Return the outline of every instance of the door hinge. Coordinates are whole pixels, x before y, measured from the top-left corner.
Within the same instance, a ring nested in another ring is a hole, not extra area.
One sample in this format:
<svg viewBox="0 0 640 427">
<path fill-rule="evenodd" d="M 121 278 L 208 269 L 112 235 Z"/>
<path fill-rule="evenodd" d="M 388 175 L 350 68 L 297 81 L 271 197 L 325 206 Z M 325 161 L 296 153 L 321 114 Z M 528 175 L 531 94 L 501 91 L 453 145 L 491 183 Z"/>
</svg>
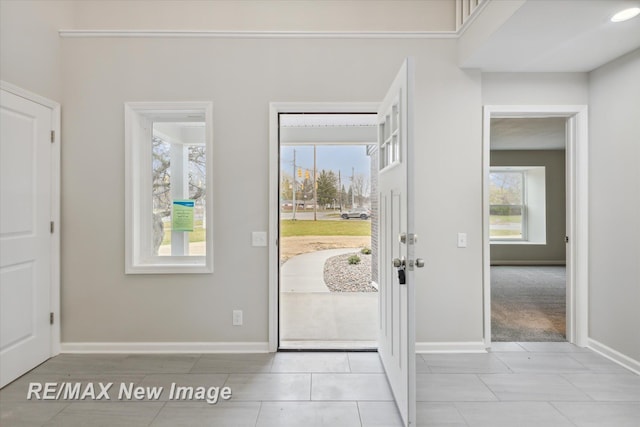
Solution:
<svg viewBox="0 0 640 427">
<path fill-rule="evenodd" d="M 50 233 L 53 234 L 54 232 L 54 223 L 52 220 L 50 223 Z"/>
<path fill-rule="evenodd" d="M 53 143 L 55 142 L 55 130 L 51 130 L 50 135 L 50 142 Z"/>
<path fill-rule="evenodd" d="M 50 324 L 53 325 L 54 323 L 54 313 L 52 312 L 50 312 L 50 318 L 49 316 L 50 322 Z"/>
<path fill-rule="evenodd" d="M 569 243 L 569 236 L 565 236 L 565 243 Z"/>
</svg>

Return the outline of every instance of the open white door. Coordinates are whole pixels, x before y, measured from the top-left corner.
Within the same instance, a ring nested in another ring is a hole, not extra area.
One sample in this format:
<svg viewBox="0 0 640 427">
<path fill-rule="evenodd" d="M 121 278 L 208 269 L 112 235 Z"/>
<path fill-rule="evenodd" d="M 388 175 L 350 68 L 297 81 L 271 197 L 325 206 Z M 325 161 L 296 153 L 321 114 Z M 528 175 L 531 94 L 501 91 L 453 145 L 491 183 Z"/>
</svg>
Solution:
<svg viewBox="0 0 640 427">
<path fill-rule="evenodd" d="M 415 361 L 415 287 L 413 272 L 416 262 L 414 256 L 415 237 L 413 211 L 413 167 L 412 130 L 413 64 L 412 58 L 407 57 L 378 111 L 379 175 L 378 179 L 379 197 L 379 283 L 380 320 L 379 353 L 405 426 L 416 426 Z"/>
<path fill-rule="evenodd" d="M 0 388 L 49 358 L 52 353 L 52 328 L 50 324 L 52 269 L 52 229 L 50 223 L 53 217 L 52 212 L 52 158 L 52 109 L 2 89 L 0 97 L 1 104 L 0 123 L 0 344 Z"/>
</svg>

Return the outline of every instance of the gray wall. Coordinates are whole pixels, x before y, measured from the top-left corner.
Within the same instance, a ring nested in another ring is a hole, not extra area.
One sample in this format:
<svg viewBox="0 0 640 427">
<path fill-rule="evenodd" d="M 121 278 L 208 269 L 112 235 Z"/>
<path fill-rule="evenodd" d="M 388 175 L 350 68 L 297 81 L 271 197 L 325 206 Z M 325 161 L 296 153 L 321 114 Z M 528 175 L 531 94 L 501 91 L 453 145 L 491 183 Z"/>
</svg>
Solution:
<svg viewBox="0 0 640 427">
<path fill-rule="evenodd" d="M 268 259 L 266 249 L 250 247 L 250 231 L 267 229 L 267 201 L 268 101 L 380 101 L 404 56 L 413 54 L 417 59 L 416 106 L 417 209 L 420 256 L 426 258 L 428 267 L 417 272 L 418 341 L 478 341 L 482 340 L 481 105 L 488 104 L 590 104 L 590 235 L 590 337 L 640 361 L 638 302 L 640 298 L 639 210 L 640 198 L 638 168 L 640 131 L 637 76 L 640 72 L 638 52 L 591 73 L 485 73 L 457 69 L 456 40 L 263 40 L 177 39 L 58 39 L 57 29 L 98 25 L 114 29 L 126 14 L 108 2 L 0 2 L 0 77 L 63 103 L 62 333 L 64 342 L 87 341 L 159 342 L 164 341 L 267 341 L 267 285 Z M 171 276 L 124 276 L 124 195 L 123 102 L 188 99 L 214 100 L 215 106 L 215 273 L 208 275 Z M 245 327 L 231 327 L 231 308 L 245 309 Z M 469 248 L 456 248 L 456 232 L 469 234 Z M 252 170 L 252 182 L 231 160 L 244 157 L 244 170 Z M 139 14 L 141 26 L 157 24 L 148 14 Z M 611 225 L 626 223 L 624 240 Z M 610 205 L 623 206 L 613 218 Z M 227 183 L 240 183 L 241 192 Z"/>
<path fill-rule="evenodd" d="M 81 0 L 75 5 L 78 28 L 88 29 L 209 30 L 242 31 L 436 31 L 455 31 L 455 1 L 380 0 L 368 1 L 363 14 L 362 0 L 210 0 L 206 1 L 200 0 Z"/>
<path fill-rule="evenodd" d="M 416 156 L 420 159 L 416 179 L 420 183 L 417 203 L 418 233 L 424 238 L 417 251 L 429 261 L 429 267 L 418 272 L 418 341 L 478 341 L 482 340 L 481 245 L 481 187 L 476 177 L 481 174 L 480 73 L 461 71 L 456 65 L 456 40 L 143 39 L 139 38 L 85 39 L 63 39 L 64 109 L 63 130 L 65 137 L 62 164 L 63 177 L 62 328 L 64 342 L 267 341 L 268 305 L 268 255 L 266 249 L 250 247 L 250 231 L 268 229 L 268 106 L 270 101 L 381 101 L 405 56 L 416 57 Z M 123 103 L 129 101 L 192 100 L 214 101 L 214 234 L 215 272 L 211 275 L 171 275 L 124 276 L 124 194 Z M 467 230 L 473 242 L 464 251 L 455 247 L 456 231 Z M 244 327 L 231 327 L 231 309 L 244 309 Z M 441 185 L 441 173 L 449 175 L 452 168 L 460 169 L 447 188 Z M 439 206 L 459 206 L 457 217 Z"/>
<path fill-rule="evenodd" d="M 491 166 L 545 166 L 545 172 L 546 228 L 546 245 L 500 244 L 491 244 L 491 260 L 492 264 L 521 262 L 562 263 L 566 260 L 565 230 L 566 226 L 565 208 L 566 204 L 565 179 L 565 150 L 498 150 L 491 152 Z"/>
<path fill-rule="evenodd" d="M 494 72 L 482 74 L 482 105 L 535 105 L 564 104 L 568 105 L 575 104 L 588 104 L 589 100 L 588 85 L 588 73 L 504 73 Z"/>
<path fill-rule="evenodd" d="M 59 28 L 71 28 L 74 20 L 73 1 L 8 1 L 2 0 L 0 4 L 0 79 L 56 101 L 60 102 L 62 98 L 61 61 L 61 41 L 58 35 Z"/>
<path fill-rule="evenodd" d="M 589 335 L 593 339 L 639 361 L 640 357 L 640 224 L 640 85 L 640 49 L 610 63 L 590 73 L 590 243 Z"/>
</svg>

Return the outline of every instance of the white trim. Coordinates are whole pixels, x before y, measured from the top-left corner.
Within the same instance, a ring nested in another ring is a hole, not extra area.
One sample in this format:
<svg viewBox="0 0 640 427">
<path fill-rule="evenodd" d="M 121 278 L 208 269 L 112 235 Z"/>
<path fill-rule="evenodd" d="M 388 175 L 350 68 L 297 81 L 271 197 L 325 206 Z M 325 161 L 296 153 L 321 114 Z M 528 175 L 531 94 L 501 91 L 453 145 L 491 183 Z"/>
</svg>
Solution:
<svg viewBox="0 0 640 427">
<path fill-rule="evenodd" d="M 54 323 L 51 327 L 51 357 L 60 353 L 60 341 L 61 337 L 60 318 L 60 245 L 61 217 L 60 212 L 61 184 L 61 107 L 59 103 L 2 80 L 0 80 L 0 89 L 1 89 L 51 109 L 51 123 L 55 136 L 51 154 L 51 219 L 54 223 L 54 232 L 51 236 L 51 272 L 50 295 L 50 312 L 54 313 Z"/>
<path fill-rule="evenodd" d="M 491 0 L 484 0 L 479 3 L 474 9 L 470 15 L 462 23 L 458 20 L 459 18 L 459 13 L 461 19 L 461 12 L 458 10 L 460 2 L 456 2 L 456 36 L 461 37 L 471 25 L 485 9 Z"/>
<path fill-rule="evenodd" d="M 571 335 L 575 344 L 579 346 L 587 346 L 589 314 L 588 310 L 589 252 L 589 161 L 588 126 L 588 113 L 587 106 L 577 106 L 577 113 L 569 120 L 576 132 L 568 142 L 571 146 L 574 164 L 571 189 L 575 190 L 570 205 L 570 241 L 569 246 L 571 250 L 572 268 L 572 296 L 575 300 L 573 317 L 575 318 Z"/>
<path fill-rule="evenodd" d="M 50 309 L 54 316 L 54 321 L 51 332 L 51 337 L 52 357 L 60 353 L 61 333 L 61 314 L 60 305 L 61 295 L 60 288 L 61 266 L 61 157 L 61 105 L 56 103 L 52 110 L 52 126 L 54 133 L 54 142 L 51 147 L 51 168 L 52 177 L 51 180 L 51 219 L 54 223 L 54 230 L 51 241 L 51 279 L 50 302 Z"/>
<path fill-rule="evenodd" d="M 491 345 L 491 301 L 490 278 L 490 268 L 491 264 L 490 255 L 490 243 L 491 245 L 489 214 L 490 210 L 489 193 L 489 181 L 488 177 L 490 172 L 490 131 L 491 107 L 484 107 L 483 113 L 482 160 L 482 219 L 483 227 L 482 231 L 483 245 L 482 249 L 483 255 L 483 320 L 484 342 L 485 347 L 489 348 Z"/>
<path fill-rule="evenodd" d="M 636 374 L 640 375 L 640 362 L 617 351 L 589 337 L 587 347 L 606 358 L 620 365 L 625 368 L 630 370 Z"/>
<path fill-rule="evenodd" d="M 483 341 L 478 341 L 476 342 L 416 342 L 415 347 L 416 353 L 420 354 L 435 353 L 487 353 L 487 350 Z"/>
<path fill-rule="evenodd" d="M 457 31 L 227 31 L 205 30 L 80 30 L 63 30 L 58 31 L 60 37 L 65 38 L 212 38 L 235 39 L 448 39 L 460 37 Z"/>
<path fill-rule="evenodd" d="M 270 102 L 269 107 L 269 245 L 269 323 L 268 327 L 269 335 L 269 351 L 277 351 L 278 345 L 278 309 L 279 252 L 278 248 L 279 226 L 278 222 L 279 216 L 279 140 L 278 117 L 279 113 L 307 113 L 312 112 L 323 113 L 376 113 L 379 103 L 368 102 L 364 103 L 300 102 Z"/>
<path fill-rule="evenodd" d="M 588 110 L 586 105 L 486 105 L 483 114 L 483 191 L 483 288 L 484 310 L 484 337 L 486 347 L 491 346 L 490 259 L 488 177 L 490 166 L 490 118 L 501 118 L 567 117 L 566 173 L 567 177 L 567 235 L 570 239 L 567 248 L 567 341 L 581 347 L 587 346 L 588 328 L 588 127 L 587 116 Z"/>
<path fill-rule="evenodd" d="M 16 95 L 37 103 L 46 107 L 53 109 L 60 108 L 60 104 L 54 101 L 29 91 L 20 87 L 7 82 L 0 79 L 0 88 Z"/>
<path fill-rule="evenodd" d="M 213 229 L 214 220 L 213 173 L 209 173 L 213 163 L 213 103 L 209 101 L 179 101 L 175 102 L 124 102 L 125 152 L 125 274 L 205 274 L 213 272 Z M 150 141 L 150 124 L 152 120 L 164 120 L 171 118 L 181 119 L 186 115 L 192 113 L 203 114 L 206 125 L 205 135 L 207 173 L 206 178 L 206 254 L 202 256 L 151 256 L 150 239 L 144 234 L 151 229 L 151 200 L 142 196 L 151 185 L 150 177 L 143 172 L 146 164 L 150 171 L 151 164 L 150 151 L 145 151 L 139 133 L 146 132 Z M 149 211 L 149 215 L 143 214 Z"/>
<path fill-rule="evenodd" d="M 494 260 L 489 263 L 493 266 L 505 265 L 506 266 L 514 265 L 539 266 L 562 266 L 566 265 L 566 260 Z"/>
<path fill-rule="evenodd" d="M 66 353 L 172 353 L 269 353 L 268 342 L 67 342 L 61 344 L 61 352 Z"/>
<path fill-rule="evenodd" d="M 102 30 L 88 29 L 62 29 L 58 30 L 59 37 L 64 38 L 208 38 L 231 39 L 459 39 L 485 9 L 490 0 L 486 0 L 479 3 L 463 23 L 458 22 L 458 11 L 456 10 L 455 21 L 456 30 L 442 31 L 275 31 L 265 31 L 239 30 L 235 31 L 213 30 L 148 30 L 106 29 Z"/>
<path fill-rule="evenodd" d="M 273 352 L 277 351 L 279 338 L 278 332 L 279 318 L 278 319 L 279 305 L 279 226 L 278 222 L 279 218 L 279 128 L 279 121 L 278 114 L 284 106 L 280 107 L 281 104 L 271 103 L 269 107 L 269 219 L 268 259 L 269 261 L 268 274 L 269 279 L 268 300 L 268 331 L 269 351 Z"/>
</svg>

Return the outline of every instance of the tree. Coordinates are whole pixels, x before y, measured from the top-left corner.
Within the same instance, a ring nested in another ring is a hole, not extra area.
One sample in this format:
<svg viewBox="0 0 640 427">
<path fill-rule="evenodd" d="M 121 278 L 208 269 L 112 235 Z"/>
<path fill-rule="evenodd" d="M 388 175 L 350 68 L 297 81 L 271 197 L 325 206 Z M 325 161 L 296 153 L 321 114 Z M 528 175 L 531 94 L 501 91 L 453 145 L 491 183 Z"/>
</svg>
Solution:
<svg viewBox="0 0 640 427">
<path fill-rule="evenodd" d="M 322 170 L 318 176 L 317 181 L 317 195 L 319 206 L 325 206 L 330 204 L 337 198 L 338 192 L 337 188 L 338 180 L 336 174 L 332 171 L 328 171 Z"/>
<path fill-rule="evenodd" d="M 522 203 L 522 197 L 523 177 L 522 173 L 516 172 L 492 172 L 490 175 L 490 191 L 489 196 L 491 205 L 518 205 Z"/>
<path fill-rule="evenodd" d="M 152 140 L 152 166 L 153 236 L 154 254 L 156 254 L 164 238 L 164 220 L 170 217 L 172 210 L 171 179 L 171 165 L 170 158 L 171 144 L 155 136 Z M 188 198 L 194 200 L 197 206 L 201 206 L 205 203 L 206 185 L 206 158 L 205 145 L 189 145 L 188 150 Z"/>
<path fill-rule="evenodd" d="M 370 189 L 370 183 L 368 177 L 363 174 L 356 174 L 353 179 L 352 186 L 355 200 L 358 206 L 362 206 L 367 198 L 369 197 Z"/>
<path fill-rule="evenodd" d="M 281 198 L 284 200 L 293 200 L 293 180 L 290 176 L 283 173 L 281 177 Z"/>
</svg>

